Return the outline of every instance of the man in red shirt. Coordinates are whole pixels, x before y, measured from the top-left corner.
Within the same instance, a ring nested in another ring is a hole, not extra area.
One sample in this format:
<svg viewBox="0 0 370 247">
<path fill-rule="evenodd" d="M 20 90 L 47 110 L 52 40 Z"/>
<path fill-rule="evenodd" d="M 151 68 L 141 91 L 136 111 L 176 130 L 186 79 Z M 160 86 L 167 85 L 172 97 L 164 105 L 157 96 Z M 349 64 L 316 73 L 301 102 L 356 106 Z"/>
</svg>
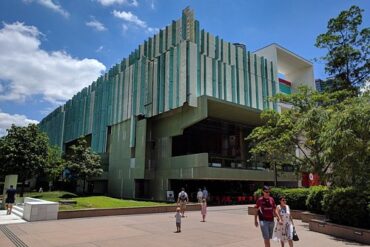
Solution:
<svg viewBox="0 0 370 247">
<path fill-rule="evenodd" d="M 273 198 L 270 195 L 270 189 L 268 186 L 264 186 L 263 189 L 263 196 L 258 199 L 255 206 L 257 209 L 255 216 L 255 225 L 257 228 L 259 224 L 260 226 L 261 230 L 264 241 L 265 247 L 270 247 L 270 239 L 272 238 L 274 225 L 274 217 L 275 213 L 276 205 Z M 258 215 L 259 223 L 257 222 L 257 217 Z M 281 218 L 280 220 L 278 215 L 279 222 L 281 222 Z"/>
</svg>

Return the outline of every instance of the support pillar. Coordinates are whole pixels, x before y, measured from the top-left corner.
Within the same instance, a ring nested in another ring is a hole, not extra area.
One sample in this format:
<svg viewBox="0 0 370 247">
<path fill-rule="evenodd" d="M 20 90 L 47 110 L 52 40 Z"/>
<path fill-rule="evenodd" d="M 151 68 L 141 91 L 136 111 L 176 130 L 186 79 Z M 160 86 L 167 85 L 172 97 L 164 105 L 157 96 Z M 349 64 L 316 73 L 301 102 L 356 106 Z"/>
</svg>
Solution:
<svg viewBox="0 0 370 247">
<path fill-rule="evenodd" d="M 1 206 L 2 209 L 6 208 L 5 207 L 6 190 L 10 188 L 10 185 L 13 185 L 14 190 L 17 187 L 18 175 L 6 175 L 4 185 L 3 194 L 3 198 Z"/>
</svg>

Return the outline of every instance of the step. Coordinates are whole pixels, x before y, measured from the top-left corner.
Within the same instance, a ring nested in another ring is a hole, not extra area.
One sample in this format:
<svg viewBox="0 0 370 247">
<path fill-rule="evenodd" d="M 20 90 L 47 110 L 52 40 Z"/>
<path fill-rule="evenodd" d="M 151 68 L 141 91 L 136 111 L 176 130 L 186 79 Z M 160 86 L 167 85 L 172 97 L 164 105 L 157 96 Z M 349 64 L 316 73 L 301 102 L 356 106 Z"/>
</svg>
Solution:
<svg viewBox="0 0 370 247">
<path fill-rule="evenodd" d="M 0 210 L 0 225 L 8 224 L 21 223 L 25 223 L 26 221 L 17 215 L 13 214 L 9 215 L 6 214 L 6 210 Z"/>
<path fill-rule="evenodd" d="M 20 206 L 13 206 L 12 213 L 13 214 L 21 218 L 23 218 L 23 214 L 24 208 Z"/>
</svg>

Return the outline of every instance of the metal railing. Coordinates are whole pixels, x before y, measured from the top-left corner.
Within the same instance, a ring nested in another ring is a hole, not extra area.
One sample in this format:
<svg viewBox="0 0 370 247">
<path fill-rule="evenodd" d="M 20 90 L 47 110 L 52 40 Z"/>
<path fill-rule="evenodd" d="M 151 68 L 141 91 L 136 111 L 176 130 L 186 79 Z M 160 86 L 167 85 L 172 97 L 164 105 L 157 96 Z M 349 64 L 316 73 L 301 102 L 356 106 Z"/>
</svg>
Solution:
<svg viewBox="0 0 370 247">
<path fill-rule="evenodd" d="M 273 170 L 268 163 L 260 162 L 253 162 L 246 160 L 236 159 L 227 157 L 223 157 L 211 155 L 209 155 L 209 167 L 222 168 L 243 169 L 250 170 L 269 171 L 273 171 Z M 278 168 L 278 171 L 285 172 L 295 172 L 296 168 L 291 165 L 287 164 L 282 167 Z"/>
<path fill-rule="evenodd" d="M 241 169 L 254 170 L 269 171 L 268 164 L 264 163 L 255 162 L 251 162 L 246 160 L 237 159 L 225 157 L 213 156 L 209 156 L 209 167 L 228 168 Z"/>
</svg>

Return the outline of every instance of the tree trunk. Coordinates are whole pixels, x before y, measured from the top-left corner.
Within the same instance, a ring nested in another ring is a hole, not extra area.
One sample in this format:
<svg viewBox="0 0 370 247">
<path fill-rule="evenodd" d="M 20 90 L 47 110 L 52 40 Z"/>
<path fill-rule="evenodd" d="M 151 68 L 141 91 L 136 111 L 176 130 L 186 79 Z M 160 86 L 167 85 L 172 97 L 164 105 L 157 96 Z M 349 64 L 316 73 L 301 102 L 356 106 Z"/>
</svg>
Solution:
<svg viewBox="0 0 370 247">
<path fill-rule="evenodd" d="M 274 165 L 274 186 L 277 187 L 277 182 L 278 184 L 277 178 L 277 174 L 278 176 L 277 171 L 277 167 L 275 162 Z"/>
<path fill-rule="evenodd" d="M 85 188 L 86 178 L 84 178 L 83 187 L 83 191 L 82 191 L 84 195 L 85 193 Z"/>
<path fill-rule="evenodd" d="M 20 197 L 23 197 L 24 191 L 25 180 L 22 180 L 22 183 L 20 193 Z"/>
</svg>

